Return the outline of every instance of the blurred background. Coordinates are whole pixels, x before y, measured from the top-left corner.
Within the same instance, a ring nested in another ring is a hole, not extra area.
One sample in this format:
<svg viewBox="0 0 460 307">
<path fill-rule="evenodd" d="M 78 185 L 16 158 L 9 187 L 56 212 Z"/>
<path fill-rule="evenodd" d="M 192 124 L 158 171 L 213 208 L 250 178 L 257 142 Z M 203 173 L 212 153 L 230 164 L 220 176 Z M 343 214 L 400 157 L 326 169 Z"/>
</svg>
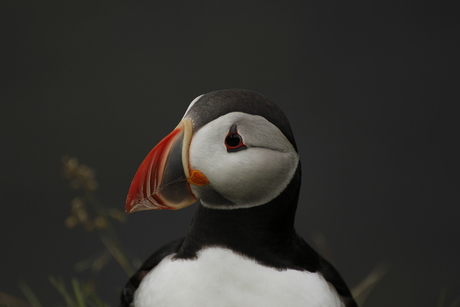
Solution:
<svg viewBox="0 0 460 307">
<path fill-rule="evenodd" d="M 85 280 L 87 273 L 75 271 L 75 264 L 105 249 L 98 237 L 80 227 L 67 228 L 64 221 L 71 213 L 71 201 L 78 193 L 63 176 L 61 159 L 63 155 L 74 156 L 95 170 L 98 183 L 97 197 L 104 206 L 122 210 L 130 183 L 141 161 L 154 146 L 176 126 L 191 101 L 200 94 L 227 88 L 244 88 L 259 92 L 279 105 L 290 120 L 303 162 L 303 183 L 296 221 L 297 231 L 318 249 L 318 238 L 324 238 L 335 265 L 352 288 L 383 262 L 389 269 L 368 298 L 364 306 L 435 306 L 445 298 L 445 307 L 460 296 L 459 168 L 458 164 L 459 80 L 459 2 L 391 1 L 373 2 L 365 1 L 64 1 L 0 1 L 1 60 L 0 75 L 0 202 L 3 208 L 0 217 L 0 291 L 24 299 L 18 283 L 26 282 L 45 306 L 58 306 L 63 300 L 48 280 L 48 275 L 61 276 L 67 283 L 74 276 Z M 185 235 L 194 207 L 176 211 L 152 211 L 133 214 L 115 228 L 129 257 L 144 260 L 162 244 Z M 107 302 L 116 307 L 119 293 L 128 277 L 112 259 L 97 277 L 97 292 Z"/>
</svg>

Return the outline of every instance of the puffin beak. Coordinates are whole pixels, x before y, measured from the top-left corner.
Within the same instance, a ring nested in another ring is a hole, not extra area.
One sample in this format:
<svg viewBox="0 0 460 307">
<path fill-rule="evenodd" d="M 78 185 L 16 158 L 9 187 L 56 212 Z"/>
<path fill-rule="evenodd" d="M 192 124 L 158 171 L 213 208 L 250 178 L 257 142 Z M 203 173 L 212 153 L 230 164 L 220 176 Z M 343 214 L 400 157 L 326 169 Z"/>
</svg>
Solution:
<svg viewBox="0 0 460 307">
<path fill-rule="evenodd" d="M 176 128 L 157 145 L 153 149 L 144 160 L 140 166 L 131 184 L 126 202 L 125 211 L 129 213 L 143 210 L 162 209 L 181 209 L 194 203 L 196 198 L 191 191 L 190 184 L 201 185 L 209 184 L 209 182 L 205 175 L 197 170 L 191 170 L 189 164 L 189 148 L 192 136 L 192 124 L 189 119 L 183 119 Z"/>
</svg>

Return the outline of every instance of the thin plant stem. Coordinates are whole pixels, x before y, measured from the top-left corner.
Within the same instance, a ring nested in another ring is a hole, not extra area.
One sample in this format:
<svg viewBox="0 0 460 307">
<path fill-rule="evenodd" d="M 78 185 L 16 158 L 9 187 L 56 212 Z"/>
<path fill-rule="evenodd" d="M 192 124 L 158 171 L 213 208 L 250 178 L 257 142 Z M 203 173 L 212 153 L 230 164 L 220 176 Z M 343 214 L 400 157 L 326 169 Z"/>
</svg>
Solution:
<svg viewBox="0 0 460 307">
<path fill-rule="evenodd" d="M 64 299 L 67 307 L 71 307 L 78 306 L 67 291 L 67 290 L 63 281 L 61 278 L 57 279 L 56 277 L 52 276 L 50 276 L 49 279 L 56 289 L 61 295 Z"/>
<path fill-rule="evenodd" d="M 118 263 L 128 276 L 132 276 L 135 272 L 130 262 L 123 251 L 122 252 L 121 244 L 118 239 L 116 232 L 110 219 L 106 219 L 107 221 L 106 227 L 99 230 L 99 236 L 102 242 L 109 252 L 115 258 Z M 86 190 L 86 196 L 88 200 L 92 203 L 96 211 L 99 216 L 105 216 L 102 207 L 99 202 L 91 191 Z"/>
<path fill-rule="evenodd" d="M 74 293 L 76 300 L 77 306 L 81 307 L 85 307 L 85 304 L 83 296 L 80 289 L 80 283 L 74 277 L 72 280 L 72 285 Z"/>
<path fill-rule="evenodd" d="M 24 282 L 20 282 L 19 285 L 20 288 L 23 293 L 28 301 L 32 306 L 33 307 L 42 307 L 37 297 L 27 284 Z"/>
</svg>

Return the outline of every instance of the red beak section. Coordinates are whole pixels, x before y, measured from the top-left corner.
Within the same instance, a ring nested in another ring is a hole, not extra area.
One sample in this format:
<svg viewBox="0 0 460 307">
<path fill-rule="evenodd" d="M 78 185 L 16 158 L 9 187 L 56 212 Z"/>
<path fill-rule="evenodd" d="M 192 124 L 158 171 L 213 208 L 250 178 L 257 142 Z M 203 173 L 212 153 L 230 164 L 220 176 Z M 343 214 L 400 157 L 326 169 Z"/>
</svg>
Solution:
<svg viewBox="0 0 460 307">
<path fill-rule="evenodd" d="M 131 184 L 126 203 L 125 211 L 129 213 L 143 210 L 160 209 L 179 209 L 190 205 L 196 201 L 195 197 L 191 192 L 187 178 L 189 177 L 188 152 L 192 131 L 192 125 L 189 120 L 184 119 L 173 132 L 167 136 L 149 153 L 140 166 Z"/>
</svg>

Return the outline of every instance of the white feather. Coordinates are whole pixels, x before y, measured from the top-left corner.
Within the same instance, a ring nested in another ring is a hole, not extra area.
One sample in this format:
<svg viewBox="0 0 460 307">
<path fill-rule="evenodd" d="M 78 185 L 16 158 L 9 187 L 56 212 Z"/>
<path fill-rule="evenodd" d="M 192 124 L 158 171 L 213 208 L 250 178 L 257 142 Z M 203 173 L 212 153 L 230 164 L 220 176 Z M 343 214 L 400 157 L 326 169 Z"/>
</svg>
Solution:
<svg viewBox="0 0 460 307">
<path fill-rule="evenodd" d="M 277 306 L 294 307 L 340 307 L 344 306 L 334 288 L 319 274 L 306 271 L 288 270 L 281 271 L 260 265 L 254 261 L 223 248 L 208 248 L 198 252 L 198 258 L 193 260 L 173 260 L 171 255 L 163 259 L 143 280 L 135 294 L 134 307 L 172 307 L 176 306 L 185 307 L 245 307 L 273 307 Z"/>
<path fill-rule="evenodd" d="M 248 114 L 240 112 L 231 112 L 208 123 L 195 133 L 190 144 L 190 165 L 193 169 L 197 169 L 209 179 L 211 187 L 225 198 L 238 205 L 230 208 L 245 208 L 265 204 L 280 194 L 286 187 L 294 175 L 299 159 L 298 155 L 291 143 L 277 127 L 261 116 Z M 242 137 L 247 149 L 228 153 L 224 142 L 230 128 L 233 124 L 237 125 L 238 132 Z M 207 192 L 201 193 L 202 187 L 191 185 L 192 191 L 201 201 L 204 206 L 223 209 L 222 205 L 216 206 L 207 200 Z"/>
</svg>

